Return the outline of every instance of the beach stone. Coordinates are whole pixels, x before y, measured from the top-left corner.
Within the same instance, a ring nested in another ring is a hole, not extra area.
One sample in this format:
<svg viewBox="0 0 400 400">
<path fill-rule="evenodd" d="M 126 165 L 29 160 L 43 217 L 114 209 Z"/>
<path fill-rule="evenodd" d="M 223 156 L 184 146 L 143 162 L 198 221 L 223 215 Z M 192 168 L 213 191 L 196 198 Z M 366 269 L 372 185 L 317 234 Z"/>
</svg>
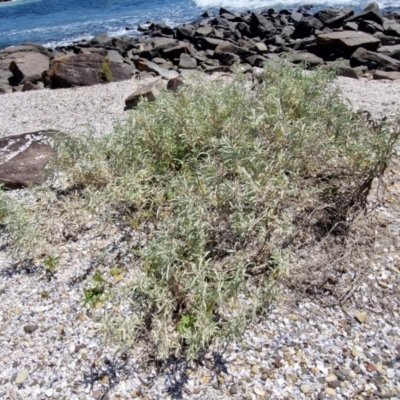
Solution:
<svg viewBox="0 0 400 400">
<path fill-rule="evenodd" d="M 238 389 L 237 386 L 234 385 L 234 387 L 233 385 L 230 389 L 230 394 L 233 395 L 237 394 L 238 393 Z"/>
<path fill-rule="evenodd" d="M 348 52 L 354 52 L 357 48 L 362 47 L 368 50 L 376 50 L 380 43 L 379 39 L 369 34 L 364 32 L 346 31 L 338 31 L 329 33 L 321 34 L 317 36 L 317 46 L 322 48 L 339 49 Z"/>
<path fill-rule="evenodd" d="M 254 388 L 255 395 L 256 394 L 259 396 L 265 396 L 265 392 L 263 388 L 259 386 L 257 386 L 255 387 Z"/>
<path fill-rule="evenodd" d="M 336 397 L 336 393 L 335 389 L 331 388 L 329 388 L 329 387 L 325 389 L 325 394 L 330 397 Z"/>
<path fill-rule="evenodd" d="M 25 370 L 18 375 L 17 376 L 14 382 L 17 384 L 21 384 L 26 380 L 29 375 L 29 371 L 27 370 Z"/>
<path fill-rule="evenodd" d="M 61 57 L 53 61 L 53 74 L 51 78 L 51 86 L 55 88 L 66 88 L 78 86 L 89 86 L 101 83 L 104 81 L 102 77 L 102 70 L 107 59 L 99 54 L 88 53 L 90 54 L 81 54 Z M 123 68 L 123 66 L 118 63 L 111 61 L 109 63 L 113 82 L 127 80 L 131 78 L 131 73 Z"/>
<path fill-rule="evenodd" d="M 302 385 L 300 388 L 300 389 L 302 393 L 306 393 L 310 392 L 311 388 L 309 385 Z"/>
<path fill-rule="evenodd" d="M 260 372 L 259 366 L 258 365 L 254 365 L 251 369 L 251 372 L 256 375 L 258 375 Z"/>
<path fill-rule="evenodd" d="M 367 320 L 367 312 L 364 311 L 359 313 L 355 316 L 357 320 L 361 323 L 365 323 Z"/>
<path fill-rule="evenodd" d="M 149 101 L 155 101 L 162 91 L 166 89 L 166 85 L 162 79 L 158 79 L 157 81 L 149 83 L 138 89 L 128 97 L 125 100 L 125 109 L 128 110 L 133 108 L 137 106 L 142 98 L 145 97 Z"/>
<path fill-rule="evenodd" d="M 30 334 L 36 331 L 39 327 L 37 324 L 32 324 L 24 326 L 24 328 L 23 328 L 25 332 L 26 333 Z"/>
<path fill-rule="evenodd" d="M 19 135 L 5 137 L 0 139 L 0 182 L 10 189 L 17 189 L 40 183 L 45 177 L 44 169 L 50 159 L 54 154 L 50 141 L 51 136 L 58 133 L 54 131 L 38 131 Z"/>
<path fill-rule="evenodd" d="M 376 70 L 373 75 L 373 78 L 376 79 L 396 80 L 399 80 L 400 78 L 400 72 L 394 71 L 386 71 Z"/>
</svg>

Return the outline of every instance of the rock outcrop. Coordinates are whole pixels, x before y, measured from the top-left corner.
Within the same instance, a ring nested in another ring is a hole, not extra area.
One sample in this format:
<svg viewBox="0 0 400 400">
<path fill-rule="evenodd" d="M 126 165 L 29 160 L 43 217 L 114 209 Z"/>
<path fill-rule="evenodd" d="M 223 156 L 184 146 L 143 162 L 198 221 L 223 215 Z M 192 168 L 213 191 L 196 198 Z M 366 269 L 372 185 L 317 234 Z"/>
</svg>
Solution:
<svg viewBox="0 0 400 400">
<path fill-rule="evenodd" d="M 211 12 L 204 13 L 201 20 L 173 28 L 163 23 L 152 23 L 139 26 L 140 36 L 132 37 L 112 38 L 105 34 L 67 46 L 63 46 L 50 51 L 38 45 L 28 44 L 0 51 L 0 88 L 10 92 L 12 86 L 22 85 L 27 81 L 36 84 L 38 73 L 44 67 L 40 77 L 46 87 L 52 88 L 91 85 L 103 82 L 127 79 L 134 75 L 140 79 L 150 75 L 159 76 L 167 80 L 198 71 L 209 73 L 220 71 L 229 72 L 234 64 L 241 63 L 244 71 L 250 71 L 252 67 L 261 67 L 265 61 L 286 55 L 294 63 L 305 62 L 311 68 L 350 60 L 345 68 L 339 68 L 341 74 L 358 78 L 366 74 L 380 79 L 383 75 L 374 71 L 397 72 L 400 55 L 400 13 L 381 11 L 377 3 L 373 2 L 358 14 L 348 7 L 337 9 L 329 8 L 311 14 L 309 6 L 296 11 L 284 9 L 278 10 L 270 9 L 260 12 L 233 13 L 222 7 L 217 17 Z M 106 74 L 103 67 L 107 56 L 109 61 L 110 73 Z M 49 60 L 51 65 L 44 69 Z M 390 74 L 392 78 L 398 75 Z"/>
</svg>

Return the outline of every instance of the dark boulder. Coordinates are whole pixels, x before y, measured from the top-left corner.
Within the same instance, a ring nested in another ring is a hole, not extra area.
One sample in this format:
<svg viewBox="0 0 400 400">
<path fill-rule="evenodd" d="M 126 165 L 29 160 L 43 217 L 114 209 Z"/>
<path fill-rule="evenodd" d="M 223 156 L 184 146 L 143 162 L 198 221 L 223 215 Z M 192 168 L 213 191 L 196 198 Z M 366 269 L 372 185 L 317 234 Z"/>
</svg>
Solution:
<svg viewBox="0 0 400 400">
<path fill-rule="evenodd" d="M 155 101 L 158 96 L 167 88 L 163 80 L 160 77 L 157 81 L 149 83 L 142 87 L 138 89 L 128 97 L 125 100 L 125 110 L 128 110 L 137 107 L 142 98 L 146 98 L 148 102 L 149 101 Z"/>
<path fill-rule="evenodd" d="M 161 52 L 162 56 L 169 60 L 173 61 L 176 58 L 180 58 L 181 54 L 190 54 L 190 55 L 194 54 L 194 50 L 191 44 L 190 43 L 180 42 L 178 45 L 168 48 L 162 51 Z"/>
<path fill-rule="evenodd" d="M 240 57 L 238 55 L 228 52 L 222 52 L 224 53 L 220 53 L 219 56 L 220 64 L 223 65 L 230 66 L 240 61 Z"/>
<path fill-rule="evenodd" d="M 257 13 L 253 13 L 251 14 L 250 25 L 250 30 L 253 36 L 260 36 L 261 38 L 268 37 L 275 35 L 277 32 L 277 30 L 272 21 L 268 19 L 262 15 Z"/>
<path fill-rule="evenodd" d="M 215 54 L 218 55 L 224 53 L 230 53 L 235 54 L 241 58 L 243 60 L 244 60 L 252 55 L 253 55 L 257 54 L 253 51 L 247 50 L 247 49 L 226 41 L 221 43 L 217 46 L 215 50 Z"/>
<path fill-rule="evenodd" d="M 322 11 L 317 12 L 314 16 L 316 18 L 320 20 L 324 25 L 329 27 L 332 28 L 340 28 L 343 22 L 346 17 L 346 14 L 341 11 L 336 9 L 329 8 Z"/>
<path fill-rule="evenodd" d="M 294 31 L 292 35 L 293 39 L 304 38 L 308 37 L 314 34 L 316 30 L 319 30 L 323 28 L 324 24 L 318 19 L 314 17 L 310 16 L 307 16 L 302 18 L 296 26 Z"/>
<path fill-rule="evenodd" d="M 377 51 L 378 53 L 386 55 L 397 60 L 400 60 L 400 44 L 396 45 L 390 46 L 381 46 Z"/>
<path fill-rule="evenodd" d="M 400 61 L 397 60 L 383 54 L 378 53 L 367 50 L 363 48 L 358 48 L 352 55 L 350 58 L 350 62 L 352 67 L 356 67 L 362 65 L 368 66 L 368 69 L 373 70 L 378 69 L 384 71 L 400 71 Z"/>
<path fill-rule="evenodd" d="M 345 22 L 360 20 L 369 20 L 374 21 L 380 24 L 384 23 L 383 22 L 383 19 L 381 11 L 378 3 L 376 2 L 372 2 L 366 7 L 364 11 L 358 14 L 351 16 L 345 20 L 347 21 Z"/>
</svg>

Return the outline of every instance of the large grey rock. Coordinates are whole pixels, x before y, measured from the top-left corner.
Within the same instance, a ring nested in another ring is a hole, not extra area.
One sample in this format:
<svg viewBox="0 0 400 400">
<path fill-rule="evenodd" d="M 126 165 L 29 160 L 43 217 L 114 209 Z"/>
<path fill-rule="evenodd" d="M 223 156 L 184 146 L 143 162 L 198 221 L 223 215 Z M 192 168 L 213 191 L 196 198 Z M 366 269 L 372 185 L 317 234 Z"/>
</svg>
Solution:
<svg viewBox="0 0 400 400">
<path fill-rule="evenodd" d="M 379 53 L 384 54 L 395 59 L 400 60 L 400 44 L 396 44 L 398 45 L 386 46 L 382 46 L 376 51 Z"/>
<path fill-rule="evenodd" d="M 138 89 L 128 97 L 125 101 L 125 109 L 128 110 L 137 107 L 142 98 L 146 98 L 149 101 L 155 101 L 162 91 L 166 89 L 166 85 L 162 79 L 158 79 L 157 81 L 149 83 Z"/>
<path fill-rule="evenodd" d="M 113 39 L 106 34 L 101 34 L 96 36 L 90 40 L 90 45 L 94 47 L 99 47 L 104 48 L 111 44 Z"/>
<path fill-rule="evenodd" d="M 360 65 L 366 65 L 370 69 L 378 69 L 384 71 L 400 71 L 400 61 L 380 53 L 369 51 L 363 48 L 358 48 L 352 55 L 350 58 L 350 62 L 352 67 L 356 67 Z"/>
<path fill-rule="evenodd" d="M 252 51 L 236 45 L 230 42 L 226 41 L 224 41 L 217 46 L 215 50 L 215 54 L 218 55 L 224 53 L 230 53 L 235 54 L 241 58 L 243 60 L 253 55 L 256 55 L 256 52 Z"/>
<path fill-rule="evenodd" d="M 78 54 L 85 54 L 92 53 L 99 54 L 105 57 L 106 56 L 108 55 L 108 51 L 106 49 L 102 48 L 89 47 L 87 48 L 80 48 Z M 65 55 L 66 54 L 60 54 L 58 57 Z M 56 56 L 55 58 L 57 58 Z"/>
<path fill-rule="evenodd" d="M 314 15 L 314 17 L 319 19 L 324 25 L 329 27 L 332 28 L 337 28 L 341 26 L 343 22 L 346 17 L 346 14 L 341 10 L 329 8 L 325 9 L 325 10 L 318 12 Z"/>
<path fill-rule="evenodd" d="M 156 51 L 161 55 L 162 51 L 167 49 L 178 45 L 179 41 L 175 39 L 160 37 L 155 37 L 150 43 L 151 48 Z"/>
<path fill-rule="evenodd" d="M 181 42 L 177 45 L 169 48 L 162 51 L 162 55 L 166 58 L 172 61 L 176 58 L 180 58 L 181 54 L 185 53 L 186 54 L 194 54 L 194 50 L 191 44 L 189 43 Z"/>
<path fill-rule="evenodd" d="M 145 60 L 140 59 L 137 63 L 137 67 L 139 71 L 142 71 L 153 72 L 158 75 L 168 80 L 173 79 L 179 76 L 179 75 L 180 74 L 173 70 L 169 70 L 162 67 L 152 62 Z"/>
<path fill-rule="evenodd" d="M 369 50 L 376 50 L 380 43 L 379 39 L 369 34 L 364 32 L 346 31 L 338 31 L 329 33 L 321 34 L 317 36 L 317 46 L 334 50 L 339 49 L 348 53 L 354 52 L 357 48 L 362 47 Z"/>
<path fill-rule="evenodd" d="M 194 37 L 196 32 L 196 30 L 194 26 L 189 24 L 185 25 L 184 25 L 178 28 L 176 32 L 177 38 L 181 40 L 184 39 L 190 39 Z"/>
<path fill-rule="evenodd" d="M 33 52 L 25 52 L 21 53 L 15 53 L 14 58 L 10 63 L 9 68 L 15 78 L 15 82 L 18 84 L 24 80 L 34 82 L 41 80 L 42 73 L 49 68 L 49 58 L 41 53 Z"/>
<path fill-rule="evenodd" d="M 374 73 L 373 78 L 383 80 L 381 79 L 390 80 L 399 80 L 400 78 L 400 72 L 394 71 L 386 71 L 376 70 Z"/>
<path fill-rule="evenodd" d="M 197 66 L 197 60 L 191 57 L 187 54 L 186 53 L 182 53 L 180 56 L 179 68 L 186 69 L 195 69 Z"/>
<path fill-rule="evenodd" d="M 124 69 L 121 64 L 109 61 L 104 57 L 98 54 L 88 53 L 90 54 L 81 54 L 70 56 L 66 56 L 58 58 L 53 61 L 52 73 L 46 72 L 46 79 L 43 75 L 43 81 L 47 80 L 47 76 L 50 75 L 51 86 L 56 88 L 58 87 L 65 88 L 79 86 L 89 86 L 107 82 L 107 78 L 104 73 L 105 66 L 107 63 L 111 71 L 111 81 L 121 81 L 131 79 L 131 73 Z"/>
<path fill-rule="evenodd" d="M 306 62 L 311 67 L 313 67 L 324 64 L 324 60 L 321 58 L 311 53 L 310 53 L 303 51 L 301 51 L 291 52 L 289 58 L 293 63 L 298 64 L 302 62 Z"/>
<path fill-rule="evenodd" d="M 224 43 L 225 41 L 221 39 L 219 39 L 204 37 L 201 42 L 201 46 L 203 50 L 215 50 L 219 44 Z"/>
<path fill-rule="evenodd" d="M 108 50 L 107 55 L 110 61 L 122 64 L 124 62 L 124 58 L 121 55 L 117 50 Z"/>
<path fill-rule="evenodd" d="M 49 60 L 52 55 L 49 51 L 42 46 L 32 43 L 19 46 L 14 46 L 0 51 L 0 87 L 6 91 L 11 91 L 11 85 L 18 85 L 21 81 L 13 75 L 9 68 L 12 61 L 25 59 L 26 61 L 32 54 L 36 59 L 36 55 L 47 58 L 47 65 L 49 64 Z M 30 77 L 35 81 L 34 77 Z M 35 76 L 40 79 L 40 76 Z"/>
<path fill-rule="evenodd" d="M 385 34 L 381 32 L 376 32 L 373 36 L 381 41 L 381 45 L 384 46 L 386 46 L 400 44 L 400 37 L 390 36 Z"/>
<path fill-rule="evenodd" d="M 201 27 L 196 30 L 195 35 L 205 37 L 210 36 L 214 31 L 214 29 L 213 28 L 209 26 L 204 26 L 206 27 Z"/>
</svg>

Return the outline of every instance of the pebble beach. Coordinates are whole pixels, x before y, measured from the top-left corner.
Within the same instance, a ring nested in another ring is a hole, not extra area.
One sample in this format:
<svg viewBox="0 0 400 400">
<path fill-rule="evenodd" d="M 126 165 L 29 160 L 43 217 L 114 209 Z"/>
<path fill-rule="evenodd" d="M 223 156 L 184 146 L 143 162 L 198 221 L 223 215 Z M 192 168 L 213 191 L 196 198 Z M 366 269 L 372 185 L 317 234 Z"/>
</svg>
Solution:
<svg viewBox="0 0 400 400">
<path fill-rule="evenodd" d="M 383 177 L 374 183 L 368 197 L 368 205 L 361 230 L 374 238 L 373 244 L 361 249 L 365 257 L 364 270 L 355 272 L 351 268 L 341 279 L 348 279 L 353 290 L 345 304 L 328 306 L 307 296 L 301 296 L 287 284 L 282 283 L 282 295 L 261 320 L 248 328 L 242 341 L 233 342 L 226 347 L 217 343 L 205 357 L 204 365 L 194 370 L 176 371 L 166 370 L 164 374 L 153 374 L 136 369 L 143 357 L 140 348 L 122 349 L 103 341 L 98 333 L 100 328 L 99 317 L 111 311 L 112 305 L 105 302 L 101 308 L 93 310 L 82 302 L 82 292 L 87 283 L 75 279 L 89 269 L 90 256 L 101 245 L 122 245 L 120 233 L 111 231 L 101 232 L 101 227 L 94 220 L 76 241 L 66 243 L 59 250 L 61 263 L 55 279 L 49 279 L 43 273 L 26 268 L 12 269 L 13 261 L 7 249 L 6 239 L 0 234 L 0 399 L 128 399 L 135 398 L 158 399 L 176 398 L 193 399 L 400 399 L 400 144 L 398 144 Z M 69 135 L 93 134 L 99 136 L 110 134 L 115 124 L 122 122 L 130 115 L 124 109 L 124 99 L 144 82 L 133 80 L 73 89 L 45 90 L 0 95 L 0 137 L 47 129 L 56 129 Z M 400 81 L 381 81 L 340 77 L 336 81 L 351 108 L 368 111 L 375 120 L 396 115 L 400 110 Z M 136 277 L 133 271 L 128 271 L 121 280 L 112 283 L 123 288 Z M 105 374 L 100 380 L 93 377 L 111 366 L 116 370 L 115 374 Z M 13 191 L 15 198 L 31 196 L 26 190 Z M 316 256 L 312 252 L 294 254 L 299 259 Z M 117 384 L 109 391 L 112 378 Z"/>
</svg>

